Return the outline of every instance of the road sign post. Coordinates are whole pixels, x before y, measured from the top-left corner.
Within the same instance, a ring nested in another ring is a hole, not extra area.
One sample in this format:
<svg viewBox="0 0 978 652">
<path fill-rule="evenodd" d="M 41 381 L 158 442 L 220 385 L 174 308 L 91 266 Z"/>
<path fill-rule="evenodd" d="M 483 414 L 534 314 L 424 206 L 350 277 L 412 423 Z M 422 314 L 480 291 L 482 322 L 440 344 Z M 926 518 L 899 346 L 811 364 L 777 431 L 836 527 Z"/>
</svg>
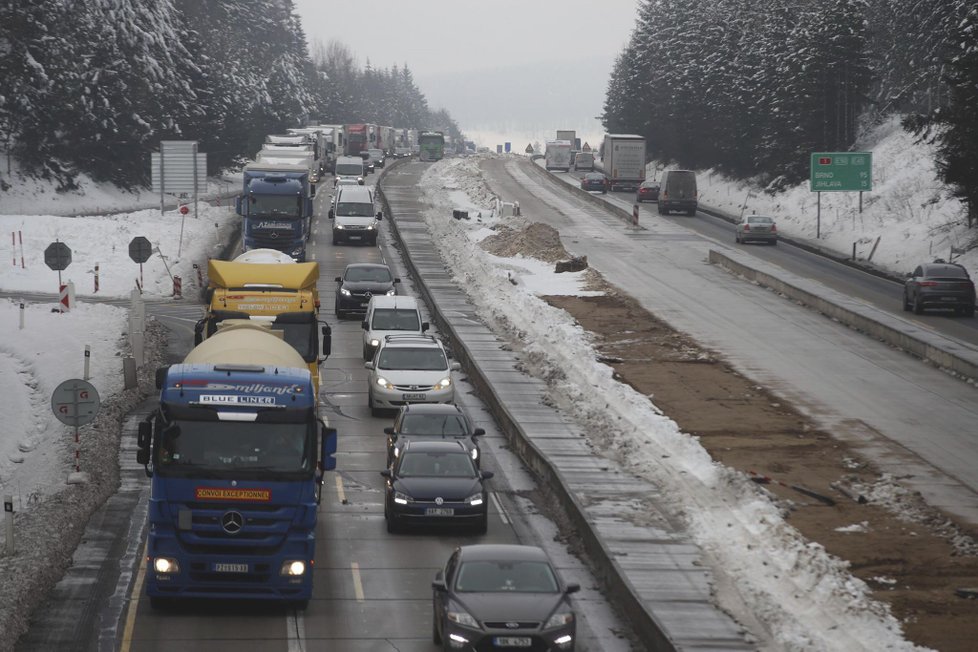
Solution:
<svg viewBox="0 0 978 652">
<path fill-rule="evenodd" d="M 99 411 L 100 403 L 99 395 L 95 387 L 87 381 L 78 379 L 69 379 L 58 385 L 53 392 L 51 402 L 53 414 L 62 422 L 74 428 L 75 449 L 75 473 L 80 472 L 80 448 L 79 427 L 93 421 Z"/>
<path fill-rule="evenodd" d="M 14 532 L 13 505 L 13 495 L 4 495 L 3 500 L 5 516 L 6 544 L 6 553 L 11 556 L 15 554 Z"/>
<path fill-rule="evenodd" d="M 50 269 L 58 271 L 58 277 L 59 293 L 61 292 L 62 284 L 61 271 L 67 268 L 71 262 L 71 250 L 67 245 L 56 240 L 45 249 L 44 255 L 45 263 Z"/>
<path fill-rule="evenodd" d="M 143 263 L 147 261 L 152 254 L 152 245 L 148 239 L 142 236 L 136 236 L 131 241 L 129 245 L 129 255 L 132 260 L 140 265 L 140 272 L 139 287 L 141 293 L 143 286 Z"/>
</svg>

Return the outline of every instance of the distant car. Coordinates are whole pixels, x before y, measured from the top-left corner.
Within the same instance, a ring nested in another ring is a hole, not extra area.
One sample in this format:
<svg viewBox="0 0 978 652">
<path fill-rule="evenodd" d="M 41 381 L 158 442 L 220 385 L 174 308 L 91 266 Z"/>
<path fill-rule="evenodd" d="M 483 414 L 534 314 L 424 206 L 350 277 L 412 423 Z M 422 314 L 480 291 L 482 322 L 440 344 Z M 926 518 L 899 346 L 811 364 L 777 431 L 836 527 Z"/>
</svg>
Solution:
<svg viewBox="0 0 978 652">
<path fill-rule="evenodd" d="M 762 242 L 769 243 L 776 246 L 778 241 L 778 236 L 776 223 L 773 217 L 754 215 L 745 215 L 735 227 L 735 241 L 738 243 L 745 243 L 749 241 Z"/>
<path fill-rule="evenodd" d="M 536 546 L 504 544 L 484 544 L 458 547 L 442 569 L 437 572 L 433 581 L 433 640 L 436 645 L 444 644 L 444 649 L 472 650 L 523 649 L 527 650 L 570 651 L 575 649 L 576 617 L 568 596 L 581 588 L 575 583 L 563 584 L 544 551 Z"/>
<path fill-rule="evenodd" d="M 382 410 L 395 410 L 410 403 L 455 403 L 455 387 L 451 373 L 460 369 L 458 361 L 450 361 L 442 343 L 432 335 L 392 334 L 384 337 L 372 360 L 363 364 L 367 371 L 367 402 L 373 416 L 380 416 Z"/>
<path fill-rule="evenodd" d="M 974 317 L 976 301 L 975 286 L 966 269 L 961 265 L 939 261 L 918 266 L 912 273 L 908 274 L 903 293 L 903 308 L 906 312 L 912 309 L 915 314 L 922 314 L 927 309 L 952 309 L 958 314 Z"/>
<path fill-rule="evenodd" d="M 639 204 L 645 201 L 657 201 L 659 196 L 660 186 L 658 181 L 645 180 L 639 187 L 636 199 Z"/>
<path fill-rule="evenodd" d="M 369 151 L 361 151 L 359 154 L 363 162 L 364 168 L 367 174 L 371 174 L 375 172 L 375 162 L 373 161 Z"/>
<path fill-rule="evenodd" d="M 373 162 L 375 168 L 383 168 L 385 165 L 385 152 L 381 149 L 368 149 L 368 154 L 369 152 L 371 162 Z"/>
<path fill-rule="evenodd" d="M 341 319 L 353 313 L 365 314 L 371 297 L 375 295 L 385 295 L 392 296 L 396 294 L 395 284 L 400 283 L 400 279 L 394 277 L 387 265 L 372 263 L 354 263 L 346 266 L 343 275 L 335 278 L 337 285 L 335 297 L 335 313 L 337 318 Z"/>
<path fill-rule="evenodd" d="M 402 448 L 407 441 L 446 440 L 457 440 L 463 443 L 477 466 L 481 466 L 481 451 L 476 438 L 485 434 L 484 429 L 474 427 L 470 419 L 459 406 L 450 404 L 411 404 L 401 407 L 392 427 L 384 428 L 387 439 L 388 466 L 392 465 L 399 455 Z"/>
<path fill-rule="evenodd" d="M 593 171 L 594 167 L 594 156 L 592 152 L 576 152 L 574 156 L 574 166 L 575 170 L 588 170 Z"/>
<path fill-rule="evenodd" d="M 424 334 L 429 328 L 429 323 L 422 320 L 417 298 L 407 296 L 373 296 L 369 302 L 364 320 L 361 325 L 363 332 L 363 345 L 362 352 L 364 361 L 372 359 L 377 348 L 386 335 L 399 333 Z"/>
<path fill-rule="evenodd" d="M 488 527 L 488 495 L 484 481 L 493 477 L 493 472 L 479 471 L 462 443 L 453 441 L 415 441 L 406 443 L 393 467 L 380 473 L 386 478 L 385 517 L 388 532 L 398 532 L 406 525 L 471 525 L 478 534 L 484 534 Z"/>
<path fill-rule="evenodd" d="M 603 173 L 592 172 L 584 175 L 581 180 L 581 189 L 587 191 L 599 191 L 603 193 L 607 193 L 608 186 L 607 179 Z"/>
</svg>

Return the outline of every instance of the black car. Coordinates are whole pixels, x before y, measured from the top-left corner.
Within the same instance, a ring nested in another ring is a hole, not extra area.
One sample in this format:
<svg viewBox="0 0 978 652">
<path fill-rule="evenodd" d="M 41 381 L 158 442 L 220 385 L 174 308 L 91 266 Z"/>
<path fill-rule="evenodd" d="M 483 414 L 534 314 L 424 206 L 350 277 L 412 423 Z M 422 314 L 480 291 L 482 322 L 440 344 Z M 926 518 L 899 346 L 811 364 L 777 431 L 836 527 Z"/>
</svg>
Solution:
<svg viewBox="0 0 978 652">
<path fill-rule="evenodd" d="M 933 308 L 952 309 L 958 314 L 969 316 L 975 316 L 976 295 L 975 286 L 966 269 L 961 265 L 939 261 L 918 266 L 913 273 L 907 275 L 903 296 L 903 308 L 906 312 L 912 309 L 915 314 L 922 314 L 924 310 Z"/>
<path fill-rule="evenodd" d="M 639 187 L 636 199 L 639 203 L 646 201 L 658 201 L 660 189 L 659 181 L 645 180 Z"/>
<path fill-rule="evenodd" d="M 608 185 L 605 175 L 596 172 L 592 172 L 584 175 L 581 180 L 581 189 L 587 191 L 599 191 L 606 194 Z"/>
<path fill-rule="evenodd" d="M 401 283 L 400 278 L 395 278 L 385 264 L 365 263 L 347 264 L 342 277 L 336 277 L 337 286 L 335 298 L 335 313 L 338 318 L 343 318 L 351 314 L 365 314 L 371 297 L 375 295 L 385 295 L 392 296 L 396 294 L 395 284 Z"/>
<path fill-rule="evenodd" d="M 386 478 L 385 518 L 388 532 L 399 532 L 404 525 L 440 525 L 451 524 L 472 526 L 478 534 L 485 534 L 488 524 L 488 496 L 484 481 L 493 477 L 493 473 L 477 469 L 465 445 L 457 440 L 445 441 L 411 441 L 404 444 L 394 465 L 380 474 Z"/>
<path fill-rule="evenodd" d="M 517 649 L 559 651 L 571 651 L 575 648 L 576 620 L 568 595 L 579 590 L 579 584 L 563 585 L 544 551 L 536 546 L 501 544 L 463 546 L 455 550 L 443 570 L 438 571 L 433 582 L 433 640 L 436 645 L 444 643 L 444 649 L 461 650 Z"/>
<path fill-rule="evenodd" d="M 399 455 L 405 443 L 409 441 L 460 441 L 465 446 L 477 467 L 481 465 L 481 453 L 476 438 L 485 434 L 483 428 L 474 428 L 471 421 L 461 408 L 453 404 L 419 404 L 407 404 L 400 409 L 392 427 L 384 428 L 387 439 L 387 462 L 390 467 Z"/>
</svg>

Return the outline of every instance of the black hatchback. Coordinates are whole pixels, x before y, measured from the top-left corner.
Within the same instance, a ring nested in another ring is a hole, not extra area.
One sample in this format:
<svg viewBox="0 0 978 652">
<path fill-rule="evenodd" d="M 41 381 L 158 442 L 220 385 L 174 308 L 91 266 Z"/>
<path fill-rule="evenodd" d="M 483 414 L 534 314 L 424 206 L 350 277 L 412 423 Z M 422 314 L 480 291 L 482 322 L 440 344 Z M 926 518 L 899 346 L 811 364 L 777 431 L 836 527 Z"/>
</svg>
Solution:
<svg viewBox="0 0 978 652">
<path fill-rule="evenodd" d="M 477 467 L 481 466 L 481 451 L 476 438 L 485 434 L 485 429 L 474 427 L 471 420 L 459 406 L 452 404 L 406 404 L 401 407 L 392 427 L 388 427 L 383 430 L 387 436 L 387 462 L 390 467 L 399 456 L 402 448 L 409 441 L 459 441 L 465 446 Z"/>
<path fill-rule="evenodd" d="M 335 313 L 337 318 L 341 319 L 351 314 L 365 315 L 372 295 L 385 295 L 392 296 L 396 294 L 395 284 L 400 283 L 400 279 L 394 277 L 387 265 L 372 263 L 355 263 L 346 266 L 343 275 L 335 278 L 337 285 L 335 300 Z"/>
<path fill-rule="evenodd" d="M 975 286 L 966 269 L 961 265 L 939 261 L 935 262 L 918 266 L 912 273 L 908 274 L 903 293 L 903 309 L 919 315 L 926 309 L 949 309 L 964 316 L 975 316 L 976 297 Z"/>
</svg>

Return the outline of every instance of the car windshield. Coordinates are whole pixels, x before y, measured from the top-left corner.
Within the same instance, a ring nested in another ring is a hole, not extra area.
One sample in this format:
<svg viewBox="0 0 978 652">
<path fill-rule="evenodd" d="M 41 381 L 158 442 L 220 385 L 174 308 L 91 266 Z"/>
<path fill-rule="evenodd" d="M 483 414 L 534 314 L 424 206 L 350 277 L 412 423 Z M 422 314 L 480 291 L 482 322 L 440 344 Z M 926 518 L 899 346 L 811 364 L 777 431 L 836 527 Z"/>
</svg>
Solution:
<svg viewBox="0 0 978 652">
<path fill-rule="evenodd" d="M 392 279 L 389 269 L 382 267 L 351 267 L 347 269 L 344 279 L 351 282 L 385 282 L 389 283 Z"/>
<path fill-rule="evenodd" d="M 470 561 L 463 563 L 459 569 L 455 585 L 456 592 L 538 593 L 558 593 L 559 587 L 554 573 L 549 563 L 537 561 Z"/>
<path fill-rule="evenodd" d="M 362 164 L 342 164 L 338 163 L 335 167 L 335 171 L 337 175 L 359 176 L 362 175 Z"/>
<path fill-rule="evenodd" d="M 399 430 L 399 434 L 410 435 L 426 434 L 437 435 L 462 435 L 467 434 L 466 424 L 462 416 L 457 414 L 408 414 L 402 419 Z"/>
<path fill-rule="evenodd" d="M 401 456 L 398 471 L 398 477 L 475 477 L 477 472 L 468 454 L 461 452 L 444 453 L 428 452 L 409 452 Z"/>
<path fill-rule="evenodd" d="M 772 218 L 768 217 L 754 216 L 750 216 L 747 221 L 751 224 L 771 224 L 775 221 Z"/>
<path fill-rule="evenodd" d="M 590 174 L 585 175 L 585 179 L 590 180 L 602 180 L 604 175 L 588 173 Z"/>
<path fill-rule="evenodd" d="M 437 348 L 421 348 L 383 347 L 381 351 L 377 365 L 379 369 L 400 370 L 417 370 L 438 371 L 448 369 L 447 360 L 443 351 Z"/>
<path fill-rule="evenodd" d="M 371 217 L 374 213 L 372 204 L 364 202 L 359 203 L 347 202 L 341 202 L 336 205 L 335 212 L 335 216 L 352 216 Z"/>
<path fill-rule="evenodd" d="M 420 331 L 420 323 L 418 314 L 416 310 L 408 309 L 375 309 L 370 327 L 375 330 L 395 330 Z"/>
<path fill-rule="evenodd" d="M 157 445 L 155 462 L 159 471 L 166 475 L 189 475 L 224 472 L 241 474 L 256 473 L 300 473 L 312 471 L 314 458 L 309 449 L 311 429 L 304 423 L 282 423 L 227 421 L 194 421 L 181 419 L 175 421 L 164 429 Z"/>
</svg>

